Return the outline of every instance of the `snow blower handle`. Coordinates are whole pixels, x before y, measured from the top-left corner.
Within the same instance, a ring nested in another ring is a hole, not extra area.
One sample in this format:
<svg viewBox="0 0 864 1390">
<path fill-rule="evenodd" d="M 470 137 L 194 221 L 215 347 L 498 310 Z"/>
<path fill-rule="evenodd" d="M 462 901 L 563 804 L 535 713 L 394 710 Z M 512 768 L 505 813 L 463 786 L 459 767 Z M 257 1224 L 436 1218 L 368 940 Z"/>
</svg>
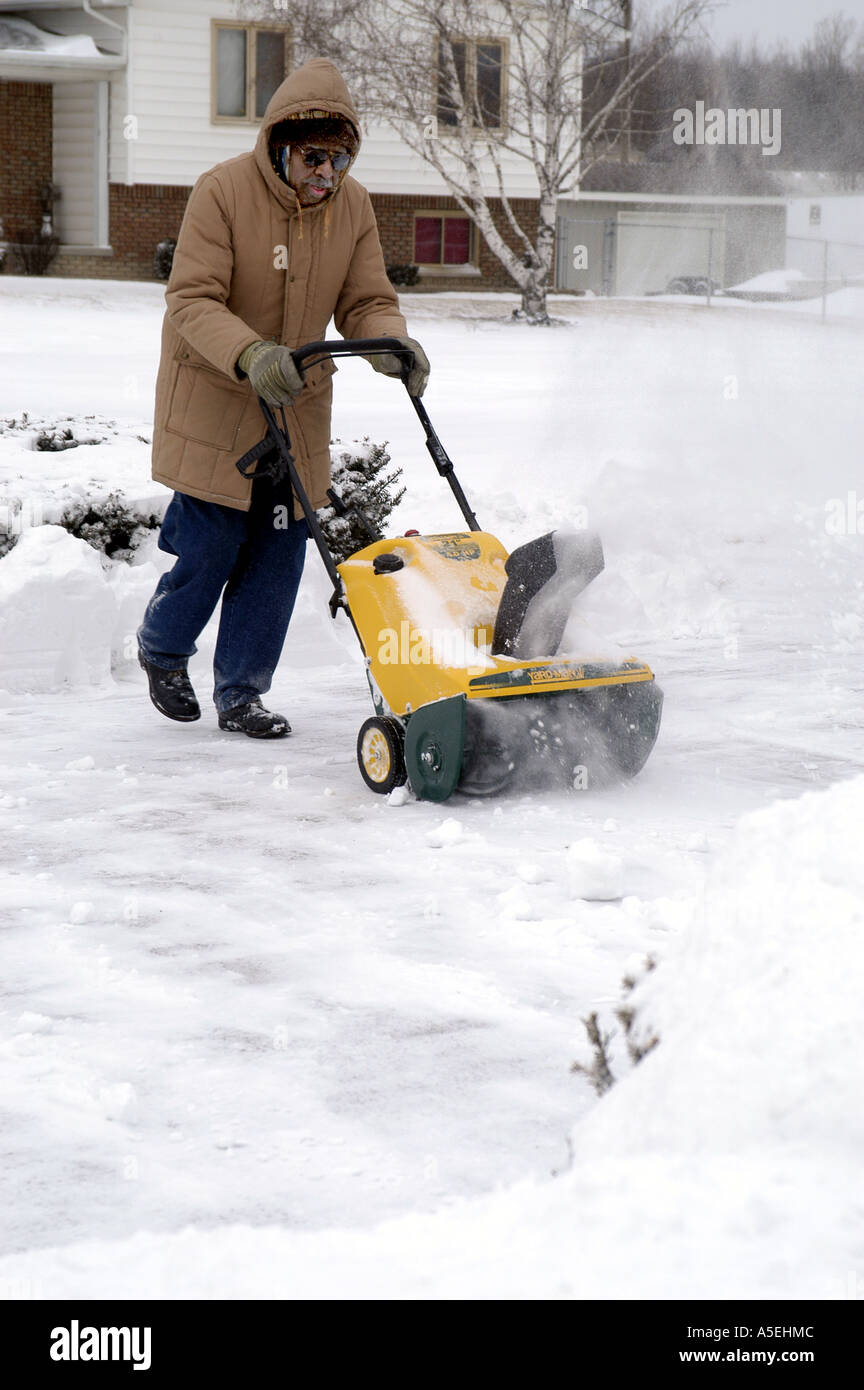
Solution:
<svg viewBox="0 0 864 1390">
<path fill-rule="evenodd" d="M 414 353 L 397 338 L 381 337 L 382 338 L 328 340 L 307 344 L 291 352 L 295 364 L 302 377 L 304 364 L 309 365 L 308 359 L 343 356 L 363 356 L 390 352 L 401 360 L 402 368 L 402 381 L 407 390 L 408 380 L 414 361 Z M 455 473 L 453 463 L 443 446 L 419 397 L 413 396 L 409 394 L 409 398 L 424 430 L 427 448 L 440 475 L 446 479 L 457 501 L 470 530 L 477 531 L 481 529 Z"/>
<path fill-rule="evenodd" d="M 321 341 L 306 344 L 292 351 L 292 355 L 295 365 L 302 375 L 304 364 L 308 365 L 307 359 L 315 357 L 360 356 L 389 353 L 401 358 L 403 369 L 403 381 L 407 378 L 414 361 L 413 351 L 405 347 L 401 340 L 394 337 L 381 337 L 366 339 L 342 339 Z"/>
</svg>

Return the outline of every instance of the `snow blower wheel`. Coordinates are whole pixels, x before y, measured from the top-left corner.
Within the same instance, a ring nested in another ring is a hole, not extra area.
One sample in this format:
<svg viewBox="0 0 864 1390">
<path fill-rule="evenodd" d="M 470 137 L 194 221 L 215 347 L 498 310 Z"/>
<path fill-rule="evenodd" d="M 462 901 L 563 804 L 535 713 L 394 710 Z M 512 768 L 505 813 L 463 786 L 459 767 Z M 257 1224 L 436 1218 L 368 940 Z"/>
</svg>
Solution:
<svg viewBox="0 0 864 1390">
<path fill-rule="evenodd" d="M 407 779 L 403 749 L 404 745 L 402 730 L 396 720 L 384 717 L 372 717 L 364 722 L 359 732 L 357 744 L 357 757 L 361 775 L 369 788 L 379 794 L 387 794 L 396 787 L 403 785 Z"/>
</svg>

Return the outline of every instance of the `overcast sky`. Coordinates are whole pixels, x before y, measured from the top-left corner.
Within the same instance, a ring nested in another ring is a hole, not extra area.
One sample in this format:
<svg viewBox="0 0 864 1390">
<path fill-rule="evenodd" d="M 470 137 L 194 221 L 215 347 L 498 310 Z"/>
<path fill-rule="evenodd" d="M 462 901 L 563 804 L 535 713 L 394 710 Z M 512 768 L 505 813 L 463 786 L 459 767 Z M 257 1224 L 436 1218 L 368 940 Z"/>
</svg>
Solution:
<svg viewBox="0 0 864 1390">
<path fill-rule="evenodd" d="M 729 39 L 740 38 L 746 41 L 755 36 L 769 48 L 778 40 L 785 38 L 793 49 L 811 36 L 815 23 L 838 12 L 843 13 L 860 24 L 864 19 L 864 0 L 726 0 L 717 10 L 709 24 L 710 34 L 723 47 Z"/>
</svg>

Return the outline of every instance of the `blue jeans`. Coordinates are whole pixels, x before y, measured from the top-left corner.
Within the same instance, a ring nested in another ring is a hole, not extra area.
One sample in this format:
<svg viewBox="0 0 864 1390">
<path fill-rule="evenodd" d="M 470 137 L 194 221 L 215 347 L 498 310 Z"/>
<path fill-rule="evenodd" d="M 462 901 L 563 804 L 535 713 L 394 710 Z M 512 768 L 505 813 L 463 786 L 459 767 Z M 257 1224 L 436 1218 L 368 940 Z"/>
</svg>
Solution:
<svg viewBox="0 0 864 1390">
<path fill-rule="evenodd" d="M 253 700 L 268 690 L 283 647 L 303 569 L 308 528 L 305 520 L 295 521 L 289 491 L 262 480 L 254 484 L 249 512 L 175 493 L 167 509 L 159 535 L 158 548 L 177 557 L 174 567 L 161 576 L 137 634 L 144 659 L 166 669 L 186 668 L 189 657 L 196 652 L 196 641 L 223 596 L 214 661 L 214 703 L 220 713 Z"/>
</svg>

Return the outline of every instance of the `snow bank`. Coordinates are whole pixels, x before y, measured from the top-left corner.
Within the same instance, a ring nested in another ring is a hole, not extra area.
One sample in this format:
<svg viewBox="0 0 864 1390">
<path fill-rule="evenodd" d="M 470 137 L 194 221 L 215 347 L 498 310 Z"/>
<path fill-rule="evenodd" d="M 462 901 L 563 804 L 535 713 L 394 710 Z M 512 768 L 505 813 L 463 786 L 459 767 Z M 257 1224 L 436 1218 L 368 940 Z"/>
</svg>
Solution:
<svg viewBox="0 0 864 1390">
<path fill-rule="evenodd" d="M 861 828 L 864 823 L 864 776 L 820 792 L 746 816 L 712 870 L 690 931 L 673 947 L 661 968 L 646 977 L 633 998 L 644 1028 L 658 1031 L 663 1044 L 635 1077 L 617 1089 L 586 1125 L 577 1147 L 583 1156 L 629 1152 L 633 1145 L 656 1152 L 744 1154 L 755 1147 L 789 1155 L 806 1149 L 824 1173 L 864 1149 L 864 1116 L 858 1101 L 864 1080 L 860 1046 L 861 980 L 864 957 L 864 858 L 861 853 Z"/>
<path fill-rule="evenodd" d="M 161 517 L 170 499 L 171 491 L 150 478 L 150 437 L 137 429 L 100 416 L 45 416 L 22 412 L 20 416 L 0 418 L 0 525 L 21 513 L 25 524 L 57 523 L 68 509 L 86 503 L 99 508 L 112 493 L 141 518 Z M 39 435 L 56 436 L 64 433 L 78 444 L 72 448 L 48 449 L 38 447 Z"/>
<path fill-rule="evenodd" d="M 99 685 L 109 680 L 113 669 L 137 659 L 135 634 L 145 607 L 167 562 L 151 541 L 147 557 L 132 565 L 106 559 L 99 551 L 58 525 L 42 524 L 24 530 L 13 549 L 0 559 L 0 692 L 31 695 L 71 687 Z"/>
<path fill-rule="evenodd" d="M 0 620 L 0 690 L 34 693 L 98 681 L 111 669 L 137 659 L 135 632 L 160 574 L 174 562 L 156 548 L 156 531 L 148 537 L 145 531 L 163 516 L 172 492 L 150 478 L 150 426 L 143 435 L 136 426 L 100 416 L 23 415 L 0 418 L 0 592 L 8 595 L 13 609 Z M 286 647 L 286 658 L 295 666 L 355 665 L 363 659 L 353 631 L 342 613 L 334 623 L 327 612 L 331 586 L 311 548 Z M 102 517 L 111 499 L 142 523 L 132 563 L 106 557 L 64 531 L 72 546 L 57 545 L 58 523 L 90 509 Z M 36 447 L 40 434 L 77 441 L 74 447 L 51 450 Z M 212 656 L 216 625 L 211 623 L 200 644 L 203 656 Z M 361 453 L 365 445 L 352 440 L 349 448 L 333 446 L 334 458 Z M 87 651 L 79 662 L 73 659 L 75 638 L 85 641 Z M 7 536 L 18 542 L 4 555 Z"/>
<path fill-rule="evenodd" d="M 332 1230 L 309 1234 L 237 1226 L 211 1233 L 190 1228 L 167 1237 L 144 1232 L 118 1243 L 95 1241 L 3 1259 L 0 1274 L 45 1297 L 442 1298 L 841 1298 L 864 1253 L 858 1174 L 864 1122 L 859 1102 L 864 1076 L 860 1046 L 860 982 L 864 957 L 864 861 L 860 853 L 864 776 L 745 817 L 716 862 L 691 925 L 633 994 L 642 1028 L 658 1027 L 662 1043 L 594 1108 L 573 1134 L 573 1167 L 551 1182 L 528 1182 L 438 1212 L 393 1220 L 367 1232 Z"/>
<path fill-rule="evenodd" d="M 794 292 L 795 283 L 802 281 L 805 277 L 801 270 L 787 268 L 764 272 L 734 286 L 730 287 L 732 291 L 776 293 L 781 294 Z"/>
<path fill-rule="evenodd" d="M 97 684 L 109 679 L 111 660 L 110 638 L 115 618 L 115 603 L 107 585 L 98 553 L 85 542 L 71 536 L 62 527 L 46 525 L 24 532 L 14 549 L 0 562 L 0 688 L 11 693 L 51 689 L 66 683 Z"/>
</svg>

